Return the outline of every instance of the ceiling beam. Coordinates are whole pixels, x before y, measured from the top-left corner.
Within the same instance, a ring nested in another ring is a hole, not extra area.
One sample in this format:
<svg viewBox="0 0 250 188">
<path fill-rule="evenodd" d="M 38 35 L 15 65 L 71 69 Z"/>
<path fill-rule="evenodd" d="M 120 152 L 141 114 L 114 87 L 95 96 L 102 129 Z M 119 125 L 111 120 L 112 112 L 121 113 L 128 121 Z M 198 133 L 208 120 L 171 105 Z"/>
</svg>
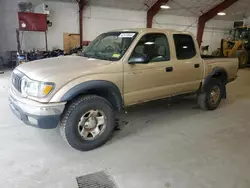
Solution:
<svg viewBox="0 0 250 188">
<path fill-rule="evenodd" d="M 197 39 L 199 46 L 201 46 L 203 35 L 205 27 L 206 22 L 208 21 L 217 15 L 217 13 L 218 13 L 226 9 L 232 5 L 239 0 L 224 0 L 223 2 L 217 5 L 213 8 L 207 12 L 201 15 L 198 20 L 197 35 Z"/>
<path fill-rule="evenodd" d="M 77 2 L 79 6 L 79 26 L 80 42 L 80 46 L 82 46 L 83 36 L 83 12 L 84 8 L 88 2 L 85 0 L 77 0 Z"/>
<path fill-rule="evenodd" d="M 151 6 L 147 12 L 147 28 L 152 28 L 153 18 L 159 11 L 161 9 L 160 6 L 165 4 L 170 0 L 159 0 L 156 2 L 155 3 L 152 7 Z"/>
</svg>

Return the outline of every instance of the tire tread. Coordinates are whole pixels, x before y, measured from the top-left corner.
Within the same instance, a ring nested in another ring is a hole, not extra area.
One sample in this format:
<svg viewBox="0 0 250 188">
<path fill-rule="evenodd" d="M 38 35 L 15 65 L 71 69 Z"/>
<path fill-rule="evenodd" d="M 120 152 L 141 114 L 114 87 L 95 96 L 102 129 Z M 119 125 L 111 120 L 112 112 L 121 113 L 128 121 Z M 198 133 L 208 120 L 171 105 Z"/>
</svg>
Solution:
<svg viewBox="0 0 250 188">
<path fill-rule="evenodd" d="M 63 139 L 69 146 L 79 150 L 82 151 L 83 151 L 82 147 L 78 144 L 76 143 L 73 144 L 75 145 L 70 144 L 68 140 L 67 139 L 66 135 L 67 129 L 66 131 L 67 122 L 70 116 L 74 111 L 77 107 L 77 106 L 85 101 L 86 104 L 89 101 L 100 101 L 104 102 L 111 107 L 112 111 L 113 109 L 113 108 L 109 101 L 102 97 L 95 95 L 87 95 L 85 96 L 81 96 L 73 100 L 72 103 L 67 106 L 65 112 L 62 117 L 60 125 L 60 133 Z M 93 149 L 93 148 L 89 147 L 91 148 L 84 149 L 84 151 L 87 151 Z M 111 132 L 109 136 L 111 136 L 112 133 Z"/>
<path fill-rule="evenodd" d="M 198 94 L 197 102 L 200 108 L 204 110 L 213 110 L 217 108 L 219 105 L 223 95 L 222 92 L 221 94 L 218 105 L 218 106 L 214 107 L 211 107 L 208 102 L 209 89 L 207 89 L 207 91 L 202 92 Z M 220 80 L 216 79 L 212 79 L 209 84 L 208 87 L 208 88 L 214 85 L 215 84 L 219 85 L 221 89 L 221 92 L 223 91 L 222 89 L 223 85 L 222 87 L 222 82 Z"/>
<path fill-rule="evenodd" d="M 206 101 L 206 93 L 201 93 L 200 95 L 199 93 L 198 100 L 198 104 L 201 109 L 206 110 L 207 110 Z"/>
</svg>

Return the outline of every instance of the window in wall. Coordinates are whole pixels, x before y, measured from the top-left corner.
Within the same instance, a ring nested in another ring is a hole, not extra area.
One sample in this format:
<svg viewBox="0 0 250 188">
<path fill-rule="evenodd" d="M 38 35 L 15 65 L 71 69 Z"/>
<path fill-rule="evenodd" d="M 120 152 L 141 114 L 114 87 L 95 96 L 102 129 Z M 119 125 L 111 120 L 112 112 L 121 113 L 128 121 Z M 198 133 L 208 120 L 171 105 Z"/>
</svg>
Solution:
<svg viewBox="0 0 250 188">
<path fill-rule="evenodd" d="M 176 53 L 177 59 L 183 60 L 184 59 L 189 59 L 193 58 L 196 54 L 195 44 L 194 43 L 193 39 L 190 35 L 184 34 L 174 34 L 173 37 L 174 37 L 174 41 L 176 50 Z"/>
<path fill-rule="evenodd" d="M 168 40 L 165 34 L 157 33 L 153 33 L 151 34 L 147 34 L 142 37 L 137 44 L 131 56 L 131 58 L 134 57 L 143 56 L 147 57 L 148 61 L 149 62 L 153 62 L 166 61 L 170 60 L 170 53 Z"/>
</svg>

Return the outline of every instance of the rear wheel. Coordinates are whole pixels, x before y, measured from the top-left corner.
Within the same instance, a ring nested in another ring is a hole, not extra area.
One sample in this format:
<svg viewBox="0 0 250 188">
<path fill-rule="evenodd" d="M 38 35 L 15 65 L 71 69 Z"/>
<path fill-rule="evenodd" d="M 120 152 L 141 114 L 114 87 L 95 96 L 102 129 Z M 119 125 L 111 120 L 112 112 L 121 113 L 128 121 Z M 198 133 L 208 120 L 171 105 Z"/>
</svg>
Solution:
<svg viewBox="0 0 250 188">
<path fill-rule="evenodd" d="M 219 105 L 223 96 L 224 88 L 224 87 L 221 81 L 216 79 L 214 79 L 210 81 L 206 87 L 204 92 L 200 93 L 198 96 L 198 103 L 200 107 L 201 108 L 207 110 L 215 110 Z"/>
<path fill-rule="evenodd" d="M 105 99 L 101 97 L 94 95 L 90 95 L 88 96 L 84 96 L 80 97 L 71 103 L 65 111 L 62 119 L 60 128 L 61 134 L 65 141 L 72 147 L 78 150 L 82 151 L 86 151 L 94 149 L 102 145 L 110 138 L 115 126 L 115 117 L 113 109 L 110 103 Z"/>
<path fill-rule="evenodd" d="M 237 51 L 236 52 L 236 57 L 238 57 L 239 61 L 239 68 L 243 68 L 246 67 L 246 66 L 248 62 L 248 55 L 247 51 L 243 50 L 239 50 Z"/>
</svg>

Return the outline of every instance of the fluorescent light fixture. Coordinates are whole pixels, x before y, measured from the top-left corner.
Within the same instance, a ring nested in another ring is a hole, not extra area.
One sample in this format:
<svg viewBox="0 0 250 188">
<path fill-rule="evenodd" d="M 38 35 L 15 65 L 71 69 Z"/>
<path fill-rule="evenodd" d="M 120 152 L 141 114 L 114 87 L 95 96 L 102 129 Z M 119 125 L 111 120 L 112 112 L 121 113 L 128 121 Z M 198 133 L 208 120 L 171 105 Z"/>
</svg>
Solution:
<svg viewBox="0 0 250 188">
<path fill-rule="evenodd" d="M 170 6 L 166 5 L 161 5 L 160 7 L 163 9 L 170 9 Z"/>
<path fill-rule="evenodd" d="M 227 14 L 224 12 L 220 12 L 216 14 L 220 16 L 225 16 Z"/>
<path fill-rule="evenodd" d="M 22 28 L 25 28 L 26 26 L 25 22 L 24 24 L 23 22 L 21 25 Z"/>
<path fill-rule="evenodd" d="M 184 46 L 181 48 L 187 49 L 188 47 L 189 46 Z"/>
<path fill-rule="evenodd" d="M 155 43 L 153 42 L 147 42 L 143 44 L 147 45 L 151 45 Z"/>
</svg>

